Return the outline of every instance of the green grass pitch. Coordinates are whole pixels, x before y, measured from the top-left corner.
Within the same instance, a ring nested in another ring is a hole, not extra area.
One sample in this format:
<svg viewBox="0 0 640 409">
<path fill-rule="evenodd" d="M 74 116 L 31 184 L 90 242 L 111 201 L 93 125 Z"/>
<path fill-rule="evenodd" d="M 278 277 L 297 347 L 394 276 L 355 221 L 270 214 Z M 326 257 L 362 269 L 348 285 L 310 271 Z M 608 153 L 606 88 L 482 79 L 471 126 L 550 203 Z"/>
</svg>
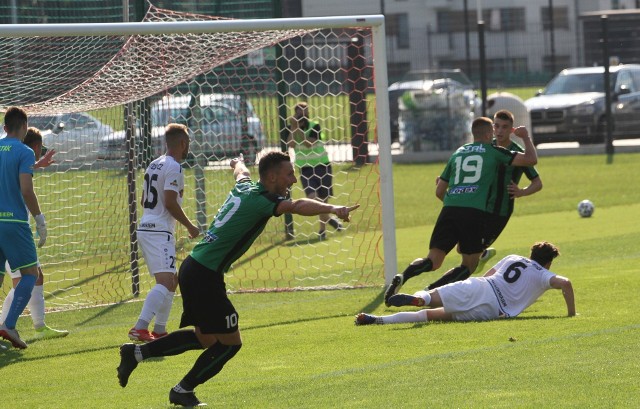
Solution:
<svg viewBox="0 0 640 409">
<path fill-rule="evenodd" d="M 382 301 L 383 285 L 355 290 L 252 294 L 237 294 L 230 296 L 239 312 L 244 347 L 216 378 L 197 388 L 199 398 L 215 408 L 423 408 L 587 408 L 634 408 L 640 400 L 638 347 L 640 339 L 638 273 L 640 254 L 640 192 L 637 172 L 640 154 L 618 154 L 609 165 L 604 155 L 540 158 L 538 166 L 545 187 L 536 195 L 518 199 L 514 216 L 496 244 L 498 258 L 512 253 L 525 254 L 535 240 L 549 240 L 558 245 L 562 254 L 553 264 L 552 271 L 571 278 L 575 289 L 578 317 L 568 318 L 560 291 L 549 291 L 518 318 L 489 322 L 412 324 L 354 327 L 353 315 L 361 311 L 385 314 L 402 309 L 386 308 Z M 30 346 L 21 352 L 0 341 L 0 372 L 3 376 L 2 407 L 20 408 L 167 408 L 169 388 L 179 381 L 199 355 L 196 351 L 141 363 L 124 390 L 117 384 L 118 347 L 138 315 L 141 303 L 128 303 L 47 314 L 49 325 L 72 331 L 65 339 L 28 342 L 33 334 L 29 317 L 21 317 L 18 328 Z M 429 235 L 441 206 L 433 194 L 435 178 L 444 164 L 420 165 L 394 165 L 394 177 L 399 269 L 427 251 Z M 452 253 L 438 272 L 426 273 L 405 284 L 406 292 L 423 287 L 460 259 Z M 593 218 L 580 219 L 575 206 L 586 197 L 597 206 Z M 169 324 L 171 330 L 176 329 L 181 311 L 181 299 L 176 299 Z"/>
</svg>

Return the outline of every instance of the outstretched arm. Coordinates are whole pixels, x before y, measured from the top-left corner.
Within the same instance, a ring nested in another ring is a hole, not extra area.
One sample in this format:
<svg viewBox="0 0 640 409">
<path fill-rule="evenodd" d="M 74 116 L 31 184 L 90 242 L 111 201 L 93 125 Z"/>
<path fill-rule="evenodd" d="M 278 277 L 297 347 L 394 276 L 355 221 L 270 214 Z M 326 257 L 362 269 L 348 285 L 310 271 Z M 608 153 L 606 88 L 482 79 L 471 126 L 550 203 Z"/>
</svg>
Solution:
<svg viewBox="0 0 640 409">
<path fill-rule="evenodd" d="M 235 180 L 237 181 L 241 179 L 250 177 L 250 173 L 244 162 L 243 154 L 240 154 L 240 156 L 231 160 L 230 165 L 233 170 L 234 181 Z"/>
<path fill-rule="evenodd" d="M 279 214 L 290 213 L 305 216 L 314 216 L 322 214 L 334 214 L 344 221 L 349 223 L 350 219 L 350 212 L 355 210 L 361 205 L 357 204 L 349 207 L 345 206 L 337 206 L 317 201 L 312 199 L 303 198 L 292 201 L 286 200 L 279 203 L 276 212 Z"/>
<path fill-rule="evenodd" d="M 552 288 L 557 289 L 561 289 L 567 306 L 568 316 L 572 317 L 576 315 L 574 293 L 571 281 L 567 278 L 557 275 L 550 279 L 550 284 Z"/>
</svg>

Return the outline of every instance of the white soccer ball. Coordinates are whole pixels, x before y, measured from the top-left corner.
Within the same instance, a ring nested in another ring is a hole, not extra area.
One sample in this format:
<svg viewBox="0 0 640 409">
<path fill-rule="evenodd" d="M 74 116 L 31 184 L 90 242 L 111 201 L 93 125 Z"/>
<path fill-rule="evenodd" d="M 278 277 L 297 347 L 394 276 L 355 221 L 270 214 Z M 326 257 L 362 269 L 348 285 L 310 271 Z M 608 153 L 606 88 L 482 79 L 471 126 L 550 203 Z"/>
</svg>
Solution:
<svg viewBox="0 0 640 409">
<path fill-rule="evenodd" d="M 578 205 L 577 210 L 581 217 L 590 217 L 594 213 L 595 207 L 593 203 L 589 200 L 582 200 Z"/>
</svg>

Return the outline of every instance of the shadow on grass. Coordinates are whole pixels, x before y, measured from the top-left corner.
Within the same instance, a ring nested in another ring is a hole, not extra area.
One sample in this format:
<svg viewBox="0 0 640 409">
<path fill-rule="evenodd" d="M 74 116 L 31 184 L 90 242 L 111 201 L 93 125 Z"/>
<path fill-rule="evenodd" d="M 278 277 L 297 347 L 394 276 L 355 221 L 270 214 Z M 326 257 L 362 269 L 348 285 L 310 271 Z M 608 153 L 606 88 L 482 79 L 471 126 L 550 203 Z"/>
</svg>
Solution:
<svg viewBox="0 0 640 409">
<path fill-rule="evenodd" d="M 82 321 L 78 322 L 77 326 L 81 326 L 91 322 L 92 321 L 102 317 L 110 313 L 123 306 L 127 303 L 133 300 L 139 298 L 131 296 L 127 299 L 125 299 L 115 304 L 111 304 L 99 309 L 96 313 L 86 319 Z"/>
</svg>

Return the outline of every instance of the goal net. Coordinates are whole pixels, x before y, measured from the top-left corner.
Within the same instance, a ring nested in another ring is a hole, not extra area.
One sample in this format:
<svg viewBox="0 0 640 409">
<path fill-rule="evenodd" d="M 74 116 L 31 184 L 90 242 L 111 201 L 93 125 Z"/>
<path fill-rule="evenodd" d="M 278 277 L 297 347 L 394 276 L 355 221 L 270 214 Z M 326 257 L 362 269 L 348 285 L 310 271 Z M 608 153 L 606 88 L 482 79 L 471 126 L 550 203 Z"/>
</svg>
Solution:
<svg viewBox="0 0 640 409">
<path fill-rule="evenodd" d="M 42 129 L 45 147 L 56 150 L 56 164 L 34 173 L 34 184 L 50 230 L 47 245 L 38 251 L 45 276 L 46 308 L 59 309 L 121 302 L 144 295 L 153 285 L 138 247 L 135 228 L 142 214 L 140 199 L 145 166 L 164 152 L 163 129 L 170 121 L 187 124 L 192 138 L 191 155 L 185 162 L 185 187 L 183 207 L 190 218 L 206 228 L 234 184 L 228 161 L 241 153 L 252 164 L 268 151 L 286 149 L 287 120 L 297 102 L 307 101 L 311 118 L 321 124 L 333 168 L 333 203 L 362 205 L 342 232 L 327 226 L 326 240 L 320 240 L 318 218 L 301 216 L 272 218 L 263 234 L 227 274 L 228 288 L 233 291 L 283 291 L 313 288 L 338 288 L 380 285 L 395 273 L 396 265 L 383 20 L 381 16 L 264 20 L 234 20 L 169 11 L 151 6 L 143 23 L 51 25 L 6 25 L 0 28 L 0 109 L 15 105 L 28 109 L 30 125 Z M 189 254 L 195 243 L 180 224 L 177 229 L 178 264 Z M 300 183 L 292 188 L 293 199 L 304 197 Z M 5 279 L 2 294 L 9 290 L 11 282 Z M 257 180 L 257 167 L 251 165 L 252 177 Z"/>
</svg>

